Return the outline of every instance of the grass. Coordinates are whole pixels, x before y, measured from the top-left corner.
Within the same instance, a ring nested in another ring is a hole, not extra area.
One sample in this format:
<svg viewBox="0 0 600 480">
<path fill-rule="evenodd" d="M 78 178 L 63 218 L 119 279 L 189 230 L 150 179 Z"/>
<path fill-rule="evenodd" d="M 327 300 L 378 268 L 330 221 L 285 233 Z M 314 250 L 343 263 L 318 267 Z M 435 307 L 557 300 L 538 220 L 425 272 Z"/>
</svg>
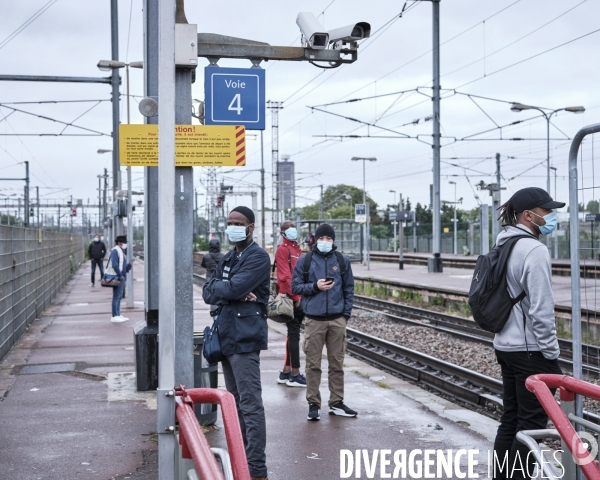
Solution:
<svg viewBox="0 0 600 480">
<path fill-rule="evenodd" d="M 382 388 L 391 390 L 393 388 L 384 382 L 382 381 L 378 381 L 376 382 L 375 382 L 378 386 Z"/>
<path fill-rule="evenodd" d="M 355 369 L 356 370 L 352 370 L 352 372 L 361 377 L 365 378 L 369 378 L 369 375 L 366 374 Z"/>
</svg>

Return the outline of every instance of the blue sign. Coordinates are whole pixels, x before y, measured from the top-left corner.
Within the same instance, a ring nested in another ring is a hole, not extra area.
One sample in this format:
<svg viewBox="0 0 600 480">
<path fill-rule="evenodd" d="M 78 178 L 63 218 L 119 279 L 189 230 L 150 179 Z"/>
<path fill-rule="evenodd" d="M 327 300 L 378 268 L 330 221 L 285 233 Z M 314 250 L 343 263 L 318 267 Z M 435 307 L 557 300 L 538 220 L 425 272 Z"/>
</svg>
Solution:
<svg viewBox="0 0 600 480">
<path fill-rule="evenodd" d="M 237 68 L 205 67 L 205 125 L 242 125 L 251 130 L 265 130 L 265 70 L 258 68 L 241 69 Z"/>
</svg>

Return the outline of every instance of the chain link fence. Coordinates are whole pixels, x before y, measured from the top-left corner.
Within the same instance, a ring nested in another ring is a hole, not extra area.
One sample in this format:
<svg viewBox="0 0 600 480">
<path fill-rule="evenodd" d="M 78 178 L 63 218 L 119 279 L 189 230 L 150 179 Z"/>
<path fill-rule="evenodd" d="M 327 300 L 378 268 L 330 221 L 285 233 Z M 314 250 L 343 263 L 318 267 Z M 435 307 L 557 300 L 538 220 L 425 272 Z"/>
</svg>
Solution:
<svg viewBox="0 0 600 480">
<path fill-rule="evenodd" d="M 68 281 L 72 274 L 85 259 L 86 240 L 82 236 L 18 227 L 0 225 L 0 361 L 4 357 L 32 323 L 44 310 L 56 296 L 62 286 Z"/>
</svg>

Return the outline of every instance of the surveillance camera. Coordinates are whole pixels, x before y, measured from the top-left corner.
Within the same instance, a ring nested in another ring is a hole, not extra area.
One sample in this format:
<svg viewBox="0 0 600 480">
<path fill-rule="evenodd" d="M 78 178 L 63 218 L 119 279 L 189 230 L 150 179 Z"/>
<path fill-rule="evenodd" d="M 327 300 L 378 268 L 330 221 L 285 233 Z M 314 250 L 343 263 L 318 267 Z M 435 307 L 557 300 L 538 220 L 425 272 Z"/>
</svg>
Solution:
<svg viewBox="0 0 600 480">
<path fill-rule="evenodd" d="M 369 23 L 365 22 L 360 22 L 333 29 L 329 31 L 329 43 L 344 42 L 342 43 L 351 42 L 355 42 L 369 37 L 371 32 L 371 27 Z"/>
<path fill-rule="evenodd" d="M 317 19 L 311 12 L 300 12 L 297 17 L 296 22 L 300 29 L 303 35 L 308 47 L 315 49 L 325 49 L 329 43 L 329 36 Z"/>
</svg>

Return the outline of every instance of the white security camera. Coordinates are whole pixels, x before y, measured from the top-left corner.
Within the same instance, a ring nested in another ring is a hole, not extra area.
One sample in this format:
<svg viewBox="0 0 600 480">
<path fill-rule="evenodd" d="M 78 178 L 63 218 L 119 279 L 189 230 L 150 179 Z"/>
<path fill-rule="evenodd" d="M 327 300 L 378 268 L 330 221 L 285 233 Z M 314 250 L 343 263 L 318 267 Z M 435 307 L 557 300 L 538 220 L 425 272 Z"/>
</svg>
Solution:
<svg viewBox="0 0 600 480">
<path fill-rule="evenodd" d="M 309 12 L 300 12 L 297 17 L 296 22 L 300 29 L 309 48 L 316 49 L 326 49 L 329 43 L 329 35 L 322 26 L 314 15 Z"/>
<path fill-rule="evenodd" d="M 365 22 L 360 22 L 353 24 L 333 29 L 328 32 L 329 36 L 329 42 L 332 43 L 340 42 L 344 43 L 351 42 L 355 42 L 369 37 L 371 32 L 371 27 L 369 23 Z"/>
</svg>

